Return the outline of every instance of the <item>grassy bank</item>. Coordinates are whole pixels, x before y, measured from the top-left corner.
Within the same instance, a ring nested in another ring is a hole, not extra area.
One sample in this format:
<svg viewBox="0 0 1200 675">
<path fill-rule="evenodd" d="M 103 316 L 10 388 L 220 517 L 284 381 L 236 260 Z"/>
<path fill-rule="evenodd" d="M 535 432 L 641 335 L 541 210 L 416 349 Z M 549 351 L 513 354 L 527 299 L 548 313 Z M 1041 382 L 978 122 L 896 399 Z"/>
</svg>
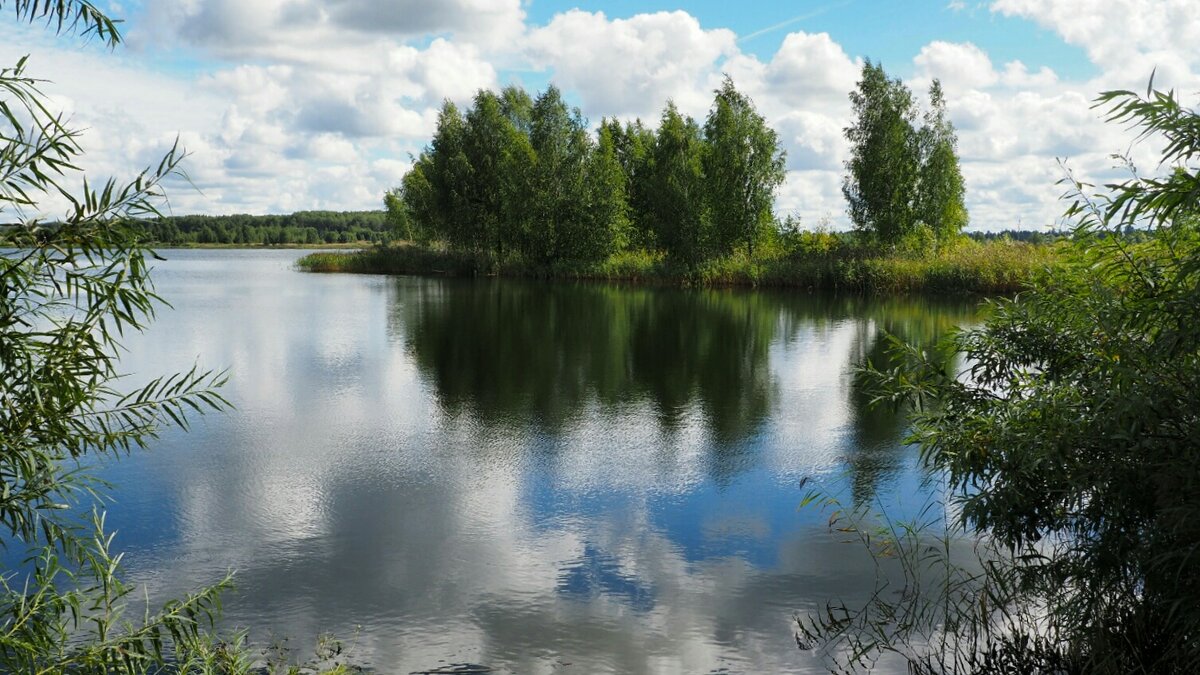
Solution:
<svg viewBox="0 0 1200 675">
<path fill-rule="evenodd" d="M 313 272 L 463 276 L 486 275 L 513 277 L 626 282 L 677 285 L 788 287 L 884 294 L 910 292 L 1004 294 L 1016 292 L 1037 272 L 1056 262 L 1056 247 L 1009 241 L 977 242 L 965 239 L 940 251 L 920 254 L 892 253 L 853 249 L 807 250 L 770 254 L 751 258 L 742 252 L 689 269 L 669 261 L 661 255 L 642 251 L 618 253 L 602 263 L 538 266 L 513 261 L 497 264 L 485 257 L 411 245 L 377 247 L 356 252 L 317 252 L 304 257 L 296 263 L 301 269 Z"/>
<path fill-rule="evenodd" d="M 309 249 L 332 250 L 353 251 L 375 246 L 377 242 L 365 241 L 346 243 L 318 243 L 314 244 L 302 243 L 260 244 L 232 243 L 151 243 L 147 245 L 149 249 L 158 250 L 187 249 L 241 249 L 260 250 L 283 249 Z"/>
</svg>

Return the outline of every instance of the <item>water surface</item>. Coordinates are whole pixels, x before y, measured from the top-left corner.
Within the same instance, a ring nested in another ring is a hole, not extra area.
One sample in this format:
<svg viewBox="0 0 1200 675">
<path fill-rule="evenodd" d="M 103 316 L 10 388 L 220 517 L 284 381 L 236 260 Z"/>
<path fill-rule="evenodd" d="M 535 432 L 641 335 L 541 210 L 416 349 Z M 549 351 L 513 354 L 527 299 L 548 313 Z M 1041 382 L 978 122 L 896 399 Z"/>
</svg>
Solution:
<svg viewBox="0 0 1200 675">
<path fill-rule="evenodd" d="M 502 673 L 821 672 L 820 663 L 795 648 L 792 617 L 832 598 L 861 598 L 873 585 L 870 559 L 827 527 L 827 513 L 798 508 L 806 476 L 854 502 L 878 505 L 900 518 L 921 508 L 925 493 L 912 450 L 901 446 L 902 418 L 871 408 L 851 369 L 865 358 L 883 358 L 883 331 L 928 344 L 954 325 L 973 321 L 971 305 L 740 290 L 687 291 L 591 285 L 304 274 L 291 269 L 300 251 L 167 251 L 155 275 L 159 292 L 172 303 L 147 334 L 130 339 L 124 365 L 134 381 L 199 364 L 232 371 L 226 394 L 238 409 L 203 419 L 189 433 L 167 432 L 153 450 L 104 468 L 104 475 L 119 485 L 109 516 L 133 578 L 161 598 L 236 571 L 238 590 L 225 601 L 225 622 L 248 628 L 257 643 L 286 635 L 298 651 L 327 631 L 353 642 L 353 659 L 383 671 L 404 673 L 462 662 L 484 664 Z"/>
</svg>

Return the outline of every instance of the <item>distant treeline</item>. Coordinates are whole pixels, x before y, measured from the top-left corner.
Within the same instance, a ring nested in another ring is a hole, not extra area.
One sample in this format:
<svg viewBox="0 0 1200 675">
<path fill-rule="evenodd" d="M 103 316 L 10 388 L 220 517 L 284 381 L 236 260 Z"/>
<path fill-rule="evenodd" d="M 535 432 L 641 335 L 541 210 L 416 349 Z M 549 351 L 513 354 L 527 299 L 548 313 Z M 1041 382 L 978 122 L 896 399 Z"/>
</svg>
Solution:
<svg viewBox="0 0 1200 675">
<path fill-rule="evenodd" d="M 361 211 L 345 212 L 323 211 L 303 211 L 287 215 L 250 215 L 242 214 L 213 216 L 203 215 L 172 216 L 140 223 L 151 243 L 171 245 L 208 244 L 252 245 L 307 244 L 311 245 L 365 242 L 386 242 L 392 238 L 386 211 Z"/>
<path fill-rule="evenodd" d="M 986 242 L 1005 240 L 1022 242 L 1037 245 L 1072 239 L 1075 233 L 1071 230 L 1060 230 L 1052 229 L 1047 231 L 1017 230 L 990 231 L 984 232 L 965 232 L 964 234 L 977 241 Z M 1148 230 L 1126 226 L 1119 234 L 1122 239 L 1132 242 L 1143 242 L 1152 239 L 1152 233 Z M 1099 239 L 1106 239 L 1110 233 L 1098 233 Z"/>
<path fill-rule="evenodd" d="M 1070 232 L 1052 230 L 1048 231 L 1020 230 L 1009 230 L 999 231 L 977 231 L 963 232 L 972 239 L 981 242 L 987 242 L 1003 240 L 1018 241 L 1033 244 L 1045 244 L 1064 239 L 1068 239 L 1072 236 Z"/>
</svg>

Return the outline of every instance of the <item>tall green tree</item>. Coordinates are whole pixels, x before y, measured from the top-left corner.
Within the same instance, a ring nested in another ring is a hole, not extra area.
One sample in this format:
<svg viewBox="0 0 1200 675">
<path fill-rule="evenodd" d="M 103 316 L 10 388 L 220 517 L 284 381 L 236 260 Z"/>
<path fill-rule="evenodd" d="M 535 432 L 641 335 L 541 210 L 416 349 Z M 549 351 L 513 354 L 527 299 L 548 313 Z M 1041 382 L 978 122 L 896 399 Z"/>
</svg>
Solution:
<svg viewBox="0 0 1200 675">
<path fill-rule="evenodd" d="M 955 129 L 947 114 L 944 94 L 939 80 L 935 79 L 931 85 L 929 93 L 930 105 L 924 116 L 924 124 L 919 133 L 920 165 L 915 209 L 917 218 L 930 227 L 939 240 L 946 240 L 958 234 L 968 224 L 968 212 L 965 205 L 965 187 L 959 164 Z"/>
<path fill-rule="evenodd" d="M 726 76 L 720 88 L 715 91 L 715 101 L 703 128 L 707 146 L 703 164 L 706 195 L 713 224 L 716 253 L 729 253 L 736 244 L 744 244 L 752 257 L 755 244 L 764 228 L 773 222 L 772 209 L 776 191 L 785 178 L 785 159 L 776 132 L 768 126 L 749 98 L 737 90 L 731 78 Z"/>
<path fill-rule="evenodd" d="M 714 238 L 707 215 L 703 168 L 704 140 L 700 128 L 692 118 L 681 115 L 673 102 L 669 102 L 663 113 L 651 156 L 652 165 L 649 212 L 654 222 L 657 241 L 671 257 L 690 266 L 694 266 L 709 256 Z"/>
<path fill-rule="evenodd" d="M 475 97 L 473 107 L 467 112 L 463 146 L 464 154 L 471 169 L 463 194 L 463 217 L 469 220 L 479 240 L 478 248 L 490 250 L 494 261 L 502 262 L 506 243 L 510 242 L 513 234 L 505 219 L 511 214 L 506 207 L 506 184 L 510 179 L 518 132 L 504 112 L 501 99 L 490 91 L 480 90 Z"/>
<path fill-rule="evenodd" d="M 417 158 L 409 172 L 404 175 L 400 188 L 396 191 L 406 213 L 407 238 L 425 244 L 443 234 L 442 215 L 433 183 L 430 178 L 436 170 L 433 159 L 428 152 L 424 152 Z"/>
<path fill-rule="evenodd" d="M 604 120 L 601 126 L 606 129 L 624 177 L 629 219 L 628 243 L 633 246 L 649 249 L 656 248 L 653 218 L 650 212 L 652 168 L 652 155 L 655 139 L 654 131 L 646 127 L 640 119 L 622 125 L 616 118 Z"/>
<path fill-rule="evenodd" d="M 504 214 L 502 226 L 513 249 L 519 250 L 528 239 L 533 227 L 533 215 L 529 207 L 535 197 L 535 173 L 537 158 L 530 139 L 533 123 L 533 100 L 523 88 L 513 85 L 504 88 L 500 94 L 501 110 L 512 126 L 506 147 L 508 153 L 501 185 L 504 209 Z"/>
<path fill-rule="evenodd" d="M 384 203 L 388 228 L 393 238 L 408 240 L 416 239 L 411 217 L 403 196 L 404 192 L 403 185 L 384 193 Z M 316 228 L 309 228 L 314 235 L 318 235 Z M 246 242 L 243 237 L 241 243 Z"/>
<path fill-rule="evenodd" d="M 627 245 L 629 234 L 629 207 L 626 189 L 626 178 L 618 157 L 614 140 L 609 127 L 602 125 L 598 131 L 597 143 L 588 160 L 586 182 L 588 200 L 584 210 L 587 220 L 585 236 L 589 239 L 580 248 L 583 260 L 600 261 Z"/>
<path fill-rule="evenodd" d="M 502 112 L 519 132 L 527 136 L 532 132 L 533 101 L 527 92 L 521 87 L 514 85 L 510 85 L 503 88 L 500 94 L 500 99 Z"/>
<path fill-rule="evenodd" d="M 913 126 L 916 116 L 911 91 L 898 79 L 889 79 L 882 66 L 868 59 L 864 62 L 860 80 L 850 97 L 855 118 L 854 123 L 843 131 L 850 144 L 850 158 L 846 163 L 847 173 L 843 182 L 843 193 L 848 203 L 848 212 L 855 227 L 886 245 L 896 245 L 913 230 L 916 223 L 914 204 L 919 182 L 920 164 L 917 133 Z"/>
<path fill-rule="evenodd" d="M 536 199 L 535 184 L 537 157 L 528 134 L 517 127 L 509 127 L 503 173 L 500 179 L 502 210 L 502 233 L 507 248 L 518 252 L 522 251 L 534 227 L 534 214 L 528 206 Z"/>
<path fill-rule="evenodd" d="M 544 264 L 559 260 L 583 259 L 592 255 L 583 248 L 588 244 L 584 206 L 587 196 L 586 181 L 587 161 L 591 148 L 585 124 L 578 110 L 571 110 L 557 87 L 551 86 L 536 99 L 533 107 L 530 141 L 537 158 L 532 180 L 534 189 L 530 206 L 533 220 L 526 244 L 527 255 L 535 262 Z"/>
<path fill-rule="evenodd" d="M 471 180 L 472 167 L 465 153 L 466 133 L 466 124 L 464 116 L 452 102 L 446 100 L 439 114 L 436 131 L 431 143 L 429 154 L 432 161 L 427 177 L 431 186 L 434 206 L 432 228 L 438 237 L 457 249 L 478 252 L 485 241 L 467 210 L 467 193 Z"/>
<path fill-rule="evenodd" d="M 773 221 L 771 209 L 776 190 L 784 178 L 784 158 L 776 134 L 727 77 L 717 96 L 704 130 L 668 103 L 657 134 L 640 123 L 603 120 L 593 141 L 578 110 L 570 107 L 553 85 L 532 101 L 519 87 L 507 87 L 498 94 L 481 90 L 465 115 L 447 101 L 441 112 L 434 139 L 403 181 L 399 195 L 405 207 L 410 230 L 463 251 L 488 252 L 497 260 L 515 248 L 528 263 L 597 262 L 626 246 L 658 249 L 689 267 L 743 245 L 752 253 L 759 236 Z"/>
</svg>

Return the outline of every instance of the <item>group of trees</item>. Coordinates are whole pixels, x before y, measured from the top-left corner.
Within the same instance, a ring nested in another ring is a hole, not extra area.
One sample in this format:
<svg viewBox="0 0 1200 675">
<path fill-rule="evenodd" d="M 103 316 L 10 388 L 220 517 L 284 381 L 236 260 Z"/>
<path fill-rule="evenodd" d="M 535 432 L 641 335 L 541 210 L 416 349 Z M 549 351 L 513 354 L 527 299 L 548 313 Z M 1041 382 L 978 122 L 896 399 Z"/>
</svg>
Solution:
<svg viewBox="0 0 1200 675">
<path fill-rule="evenodd" d="M 861 79 L 850 97 L 856 119 L 844 132 L 852 147 L 843 189 L 851 219 L 857 229 L 869 234 L 881 244 L 895 246 L 910 238 L 941 240 L 957 235 L 969 221 L 964 202 L 965 188 L 958 161 L 955 129 L 947 115 L 945 98 L 939 81 L 935 79 L 930 88 L 930 104 L 917 127 L 919 114 L 911 91 L 898 79 L 889 79 L 881 64 L 868 60 L 863 65 Z"/>
<path fill-rule="evenodd" d="M 441 110 L 434 139 L 399 186 L 384 198 L 393 228 L 414 241 L 442 241 L 452 249 L 490 255 L 496 262 L 515 256 L 538 266 L 558 262 L 596 262 L 626 248 L 658 250 L 688 267 L 742 249 L 753 258 L 756 245 L 777 228 L 772 210 L 775 195 L 785 176 L 784 156 L 777 134 L 727 76 L 703 124 L 683 114 L 669 101 L 655 130 L 638 121 L 603 120 L 593 138 L 578 109 L 572 109 L 553 85 L 534 100 L 519 87 L 479 92 L 465 113 L 448 101 Z M 954 126 L 949 119 L 940 82 L 931 83 L 929 108 L 921 114 L 909 89 L 899 79 L 890 79 L 879 64 L 867 60 L 856 90 L 850 94 L 856 120 L 844 131 L 852 147 L 843 189 L 854 226 L 880 245 L 925 248 L 957 235 L 968 222 Z"/>
<path fill-rule="evenodd" d="M 1173 92 L 1148 90 L 1146 96 L 1118 90 L 1100 97 L 1112 120 L 1166 141 L 1161 164 L 1175 169 L 1163 178 L 1134 177 L 1096 196 L 1091 186 L 1069 179 L 1077 251 L 1021 295 L 995 304 L 984 325 L 958 334 L 951 344 L 970 366 L 965 378 L 924 348 L 896 344 L 893 368 L 873 372 L 882 398 L 916 406 L 912 437 L 928 470 L 944 479 L 947 525 L 964 532 L 983 565 L 963 569 L 916 531 L 891 529 L 899 541 L 867 537 L 879 550 L 945 576 L 932 585 L 876 594 L 863 612 L 838 603 L 814 613 L 803 637 L 833 645 L 833 653 L 868 669 L 880 652 L 899 653 L 914 672 L 1179 673 L 1200 671 L 1200 194 L 1200 113 L 1182 106 Z M 216 644 L 205 629 L 223 583 L 146 613 L 123 612 L 129 596 L 101 516 L 79 518 L 101 486 L 88 472 L 95 462 L 146 446 L 164 425 L 187 426 L 187 415 L 227 406 L 219 393 L 224 375 L 196 371 L 159 378 L 131 391 L 119 371 L 120 338 L 147 325 L 157 308 L 140 221 L 157 219 L 162 183 L 184 157 L 177 148 L 132 181 L 73 190 L 68 184 L 82 155 L 77 132 L 52 113 L 23 59 L 0 75 L 0 216 L 33 211 L 50 195 L 70 201 L 66 217 L 51 227 L 25 219 L 6 233 L 16 250 L 0 258 L 0 480 L 0 545 L 23 566 L 0 573 L 0 671 L 46 673 L 247 673 L 253 665 L 235 645 Z M 684 261 L 756 242 L 783 164 L 773 135 L 727 80 L 703 129 L 668 105 L 658 132 L 606 120 L 594 142 L 553 88 L 534 102 L 518 90 L 481 94 L 465 119 L 447 105 L 433 148 L 422 157 L 400 195 L 414 227 L 462 248 L 579 260 L 625 244 L 658 245 Z M 884 241 L 900 239 L 925 225 L 934 233 L 950 233 L 965 220 L 952 137 L 939 92 L 920 131 L 903 88 L 868 62 L 854 102 L 860 118 L 848 134 L 855 146 L 846 187 L 856 224 Z M 120 39 L 116 24 L 86 1 L 0 3 L 19 18 L 94 35 L 114 47 Z"/>
<path fill-rule="evenodd" d="M 784 176 L 784 156 L 777 137 L 747 97 L 726 77 L 703 125 L 680 113 L 673 103 L 667 104 L 656 132 L 638 121 L 622 124 L 614 119 L 604 119 L 593 138 L 578 109 L 572 109 L 553 85 L 534 100 L 521 88 L 507 87 L 499 93 L 480 91 L 465 114 L 448 101 L 441 111 L 435 136 L 398 189 L 387 198 L 389 209 L 414 240 L 441 240 L 454 249 L 490 255 L 497 262 L 515 255 L 532 264 L 599 261 L 627 247 L 658 249 L 687 266 L 744 246 L 752 254 L 756 242 L 771 227 L 773 197 Z"/>
<path fill-rule="evenodd" d="M 243 214 L 216 216 L 199 215 L 173 216 L 139 222 L 139 228 L 150 243 L 177 245 L 182 244 L 235 244 L 258 245 L 289 244 L 324 244 L 366 242 L 384 242 L 392 238 L 391 225 L 384 211 L 339 212 L 325 211 L 304 211 L 286 215 L 247 215 Z"/>
</svg>

